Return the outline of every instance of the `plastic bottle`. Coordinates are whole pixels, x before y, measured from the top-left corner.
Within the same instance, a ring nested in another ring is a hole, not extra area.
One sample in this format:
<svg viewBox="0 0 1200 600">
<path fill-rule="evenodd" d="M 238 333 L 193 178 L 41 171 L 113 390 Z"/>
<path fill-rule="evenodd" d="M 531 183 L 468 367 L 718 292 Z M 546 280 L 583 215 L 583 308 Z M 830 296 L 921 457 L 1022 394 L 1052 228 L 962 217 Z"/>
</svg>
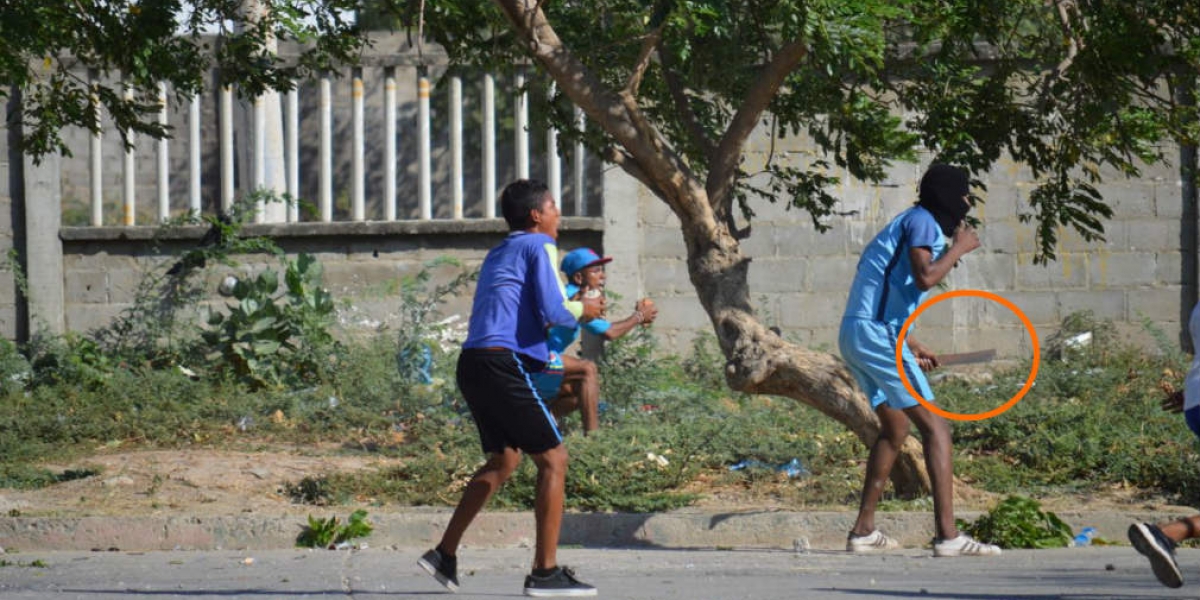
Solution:
<svg viewBox="0 0 1200 600">
<path fill-rule="evenodd" d="M 1093 527 L 1084 527 L 1079 534 L 1075 536 L 1072 542 L 1072 547 L 1077 547 L 1088 546 L 1096 536 L 1096 529 Z"/>
</svg>

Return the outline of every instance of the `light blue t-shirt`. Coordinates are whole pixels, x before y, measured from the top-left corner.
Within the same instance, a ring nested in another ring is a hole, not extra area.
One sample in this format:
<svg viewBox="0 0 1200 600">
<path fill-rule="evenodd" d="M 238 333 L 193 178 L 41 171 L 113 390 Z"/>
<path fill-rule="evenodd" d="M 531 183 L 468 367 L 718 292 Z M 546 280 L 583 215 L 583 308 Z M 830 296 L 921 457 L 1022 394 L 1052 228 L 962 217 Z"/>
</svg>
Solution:
<svg viewBox="0 0 1200 600">
<path fill-rule="evenodd" d="M 899 326 L 916 310 L 926 293 L 919 289 L 913 276 L 909 250 L 916 247 L 930 248 L 934 261 L 943 254 L 946 248 L 946 240 L 932 214 L 920 206 L 914 206 L 901 213 L 885 226 L 863 250 L 847 302 L 844 318 L 857 318 L 877 321 Z"/>
<path fill-rule="evenodd" d="M 611 323 L 601 317 L 572 326 L 554 326 L 549 329 L 547 344 L 550 351 L 562 354 L 577 338 L 582 327 L 595 335 L 602 335 L 611 328 Z M 573 283 L 568 283 L 565 289 L 566 298 L 572 298 L 579 292 L 579 286 Z"/>
</svg>

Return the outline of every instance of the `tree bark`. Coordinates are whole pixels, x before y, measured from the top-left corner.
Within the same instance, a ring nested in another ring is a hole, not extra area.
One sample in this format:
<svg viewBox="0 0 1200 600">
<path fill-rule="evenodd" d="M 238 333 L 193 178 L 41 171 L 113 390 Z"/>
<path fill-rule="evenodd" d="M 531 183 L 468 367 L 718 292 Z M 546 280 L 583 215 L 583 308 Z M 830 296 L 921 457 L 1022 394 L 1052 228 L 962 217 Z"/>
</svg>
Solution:
<svg viewBox="0 0 1200 600">
<path fill-rule="evenodd" d="M 787 342 L 763 326 L 753 314 L 749 300 L 747 273 L 750 260 L 741 254 L 738 242 L 723 226 L 714 228 L 720 233 L 714 238 L 699 237 L 693 232 L 710 228 L 691 228 L 685 223 L 683 228 L 687 245 L 689 274 L 702 304 L 712 323 L 726 361 L 725 376 L 731 389 L 748 393 L 777 395 L 794 399 L 834 419 L 851 431 L 869 448 L 873 445 L 879 433 L 879 420 L 842 361 L 832 354 L 816 352 Z M 891 475 L 897 493 L 906 497 L 925 495 L 930 488 L 929 477 L 924 463 L 922 445 L 913 437 L 908 437 Z"/>
<path fill-rule="evenodd" d="M 747 273 L 750 259 L 742 255 L 738 241 L 714 208 L 710 192 L 725 198 L 734 167 L 739 163 L 749 125 L 768 104 L 764 101 L 782 81 L 782 61 L 799 59 L 804 53 L 798 45 L 763 74 L 767 82 L 753 87 L 746 109 L 726 133 L 712 164 L 723 166 L 708 188 L 643 115 L 633 96 L 608 89 L 565 47 L 540 9 L 537 0 L 495 0 L 533 56 L 571 100 L 582 109 L 624 152 L 618 164 L 637 178 L 668 205 L 680 221 L 687 250 L 690 279 L 711 322 L 726 360 L 725 378 L 734 391 L 789 397 L 818 410 L 853 431 L 869 449 L 879 434 L 879 421 L 850 374 L 838 357 L 801 348 L 773 334 L 755 318 L 749 296 Z M 890 476 L 900 496 L 927 494 L 930 485 L 920 443 L 910 436 Z"/>
</svg>

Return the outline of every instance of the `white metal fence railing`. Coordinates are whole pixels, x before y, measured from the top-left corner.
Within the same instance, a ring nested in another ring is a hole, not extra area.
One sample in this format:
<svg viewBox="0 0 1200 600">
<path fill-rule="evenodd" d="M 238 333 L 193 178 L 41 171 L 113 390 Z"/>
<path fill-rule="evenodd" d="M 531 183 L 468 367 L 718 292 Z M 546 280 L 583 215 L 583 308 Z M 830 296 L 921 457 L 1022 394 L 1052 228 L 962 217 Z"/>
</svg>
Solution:
<svg viewBox="0 0 1200 600">
<path fill-rule="evenodd" d="M 175 138 L 186 138 L 186 174 L 172 171 L 169 140 L 151 141 L 131 134 L 122 156 L 120 174 L 120 225 L 138 225 L 139 220 L 137 174 L 138 156 L 153 146 L 155 175 L 155 217 L 159 222 L 181 212 L 202 213 L 204 189 L 215 190 L 209 206 L 230 211 L 237 195 L 266 185 L 268 124 L 274 118 L 282 130 L 283 191 L 293 198 L 301 196 L 300 172 L 317 169 L 313 213 L 307 220 L 330 222 L 335 218 L 335 186 L 349 190 L 348 220 L 397 220 L 397 200 L 402 195 L 416 198 L 416 219 L 435 219 L 435 201 L 451 219 L 465 218 L 466 182 L 465 155 L 463 79 L 447 76 L 436 91 L 429 77 L 417 74 L 415 123 L 405 128 L 416 132 L 415 189 L 398 185 L 400 120 L 408 117 L 399 116 L 397 69 L 384 68 L 382 78 L 382 110 L 368 112 L 364 104 L 364 70 L 356 68 L 346 81 L 327 75 L 320 77 L 315 86 L 316 154 L 302 163 L 302 91 L 294 90 L 280 95 L 281 114 L 270 114 L 262 97 L 253 101 L 250 110 L 251 135 L 241 136 L 235 121 L 236 99 L 230 86 L 221 86 L 215 93 L 216 140 L 217 181 L 205 181 L 203 113 L 206 96 L 194 95 L 181 106 L 171 106 L 167 85 L 159 85 L 160 125 L 170 125 L 172 108 L 187 117 L 175 126 Z M 479 97 L 470 99 L 478 117 L 479 165 L 474 168 L 481 208 L 473 215 L 494 219 L 498 174 L 497 128 L 507 120 L 497 115 L 497 77 L 484 73 L 478 83 Z M 546 131 L 543 174 L 556 200 L 563 202 L 562 160 L 572 162 L 569 200 L 576 215 L 588 215 L 588 156 L 580 142 L 569 148 L 565 159 L 559 152 L 558 131 Z M 529 96 L 520 73 L 510 81 L 511 133 L 512 173 L 521 178 L 530 177 Z M 91 226 L 105 225 L 105 148 L 102 127 L 90 134 L 87 164 Z M 349 181 L 336 182 L 334 86 L 350 86 Z M 431 120 L 431 98 L 438 93 L 447 94 L 444 153 L 434 157 L 434 129 Z M 380 197 L 373 200 L 379 211 L 367 211 L 367 158 L 382 169 Z M 383 156 L 369 157 L 366 132 L 382 130 L 382 144 L 370 150 Z M 303 219 L 297 205 L 291 202 L 281 220 L 293 223 Z M 441 161 L 443 182 L 434 198 L 434 160 Z M 248 155 L 248 173 L 240 174 L 237 156 Z M 582 111 L 574 109 L 578 128 L 585 123 Z M 260 205 L 256 220 L 263 221 L 265 212 Z M 186 176 L 186 187 L 171 180 Z M 381 122 L 370 122 L 370 115 L 378 113 Z"/>
</svg>

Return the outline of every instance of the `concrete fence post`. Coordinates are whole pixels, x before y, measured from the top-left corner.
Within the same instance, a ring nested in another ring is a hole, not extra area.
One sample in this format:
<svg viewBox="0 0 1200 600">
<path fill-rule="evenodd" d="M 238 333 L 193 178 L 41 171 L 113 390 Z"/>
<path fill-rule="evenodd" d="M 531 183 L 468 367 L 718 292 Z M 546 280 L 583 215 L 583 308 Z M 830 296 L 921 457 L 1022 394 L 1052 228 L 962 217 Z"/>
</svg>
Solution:
<svg viewBox="0 0 1200 600">
<path fill-rule="evenodd" d="M 27 295 L 22 303 L 18 290 L 17 314 L 24 316 L 24 323 L 16 323 L 18 340 L 27 340 L 33 332 L 60 334 L 65 332 L 65 314 L 63 248 L 59 233 L 61 222 L 61 155 L 56 152 L 44 156 L 38 161 L 21 151 L 20 93 L 12 93 L 8 112 L 9 136 L 9 182 L 12 202 L 13 246 L 17 251 L 28 283 Z"/>
</svg>

